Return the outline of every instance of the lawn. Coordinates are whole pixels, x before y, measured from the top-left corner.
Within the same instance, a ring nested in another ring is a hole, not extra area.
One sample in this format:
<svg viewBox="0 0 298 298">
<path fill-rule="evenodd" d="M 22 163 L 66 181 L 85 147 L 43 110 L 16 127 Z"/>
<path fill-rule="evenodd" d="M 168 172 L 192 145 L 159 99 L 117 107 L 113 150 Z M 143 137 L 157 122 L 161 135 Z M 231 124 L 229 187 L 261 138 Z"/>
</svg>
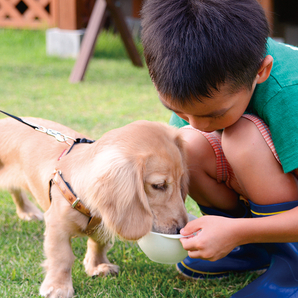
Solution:
<svg viewBox="0 0 298 298">
<path fill-rule="evenodd" d="M 37 31 L 0 29 L 0 92 L 1 100 L 0 109 L 19 116 L 29 116 L 46 118 L 63 124 L 97 139 L 105 132 L 139 119 L 168 122 L 170 114 L 159 102 L 146 68 L 137 68 L 132 65 L 118 36 L 104 32 L 98 40 L 94 55 L 89 65 L 84 82 L 71 85 L 68 80 L 75 61 L 71 59 L 63 59 L 45 56 L 45 31 Z M 227 279 L 208 281 L 209 280 L 192 281 L 183 279 L 177 272 L 174 265 L 157 264 L 149 260 L 134 242 L 116 242 L 108 255 L 110 260 L 120 266 L 120 272 L 117 277 L 97 278 L 93 279 L 86 276 L 82 263 L 85 254 L 86 238 L 72 240 L 72 244 L 76 259 L 73 270 L 73 280 L 76 297 L 154 297 L 229 297 L 255 278 L 255 274 L 231 275 Z M 17 217 L 13 203 L 8 193 L 1 190 L 0 195 L 1 212 L 0 218 L 0 297 L 37 297 L 39 286 L 43 279 L 43 271 L 40 265 L 44 259 L 42 246 L 44 227 L 44 222 L 24 222 Z M 198 209 L 191 199 L 187 199 L 187 210 L 198 216 Z M 138 42 L 138 49 L 142 54 L 142 47 Z"/>
</svg>

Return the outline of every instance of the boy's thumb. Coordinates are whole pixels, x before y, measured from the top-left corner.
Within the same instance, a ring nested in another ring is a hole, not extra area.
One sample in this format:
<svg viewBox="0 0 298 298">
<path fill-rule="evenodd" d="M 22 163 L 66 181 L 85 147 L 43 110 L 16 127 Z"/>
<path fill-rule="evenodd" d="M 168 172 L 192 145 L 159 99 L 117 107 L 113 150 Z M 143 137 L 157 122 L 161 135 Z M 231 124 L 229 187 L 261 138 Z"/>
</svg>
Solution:
<svg viewBox="0 0 298 298">
<path fill-rule="evenodd" d="M 200 230 L 200 225 L 199 227 L 198 219 L 194 220 L 193 220 L 187 223 L 187 224 L 184 228 L 180 230 L 180 234 L 184 236 L 186 236 L 194 233 Z"/>
</svg>

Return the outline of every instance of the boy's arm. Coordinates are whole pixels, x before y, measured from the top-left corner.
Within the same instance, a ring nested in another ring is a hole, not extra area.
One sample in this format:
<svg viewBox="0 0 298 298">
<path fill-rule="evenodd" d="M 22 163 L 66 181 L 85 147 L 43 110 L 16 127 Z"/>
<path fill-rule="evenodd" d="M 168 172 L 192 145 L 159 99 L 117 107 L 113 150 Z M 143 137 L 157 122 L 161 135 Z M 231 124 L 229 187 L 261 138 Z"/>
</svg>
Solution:
<svg viewBox="0 0 298 298">
<path fill-rule="evenodd" d="M 249 243 L 266 243 L 289 242 L 298 242 L 298 207 L 297 207 L 283 213 L 277 215 L 260 218 L 244 218 L 234 219 L 217 216 L 204 216 L 196 220 L 189 222 L 181 232 L 182 235 L 189 235 L 195 232 L 199 231 L 196 236 L 189 238 L 181 238 L 180 240 L 184 248 L 189 251 L 189 256 L 193 258 L 199 258 L 211 261 L 215 261 L 226 256 L 233 249 L 237 246 Z"/>
</svg>

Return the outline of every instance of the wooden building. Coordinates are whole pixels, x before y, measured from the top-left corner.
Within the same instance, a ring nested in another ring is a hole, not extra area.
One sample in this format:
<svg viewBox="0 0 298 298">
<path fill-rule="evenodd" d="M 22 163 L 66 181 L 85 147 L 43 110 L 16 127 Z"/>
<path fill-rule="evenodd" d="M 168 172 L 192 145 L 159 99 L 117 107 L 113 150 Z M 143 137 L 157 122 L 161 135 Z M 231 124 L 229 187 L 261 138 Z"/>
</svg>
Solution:
<svg viewBox="0 0 298 298">
<path fill-rule="evenodd" d="M 29 28 L 33 29 L 42 28 L 50 28 L 57 27 L 63 29 L 74 30 L 86 28 L 92 9 L 96 0 L 0 0 L 0 27 L 23 28 Z M 298 43 L 298 0 L 258 0 L 264 8 L 272 30 L 272 36 L 282 38 L 285 42 L 292 43 Z M 139 14 L 142 3 L 142 0 L 114 0 L 115 4 L 120 7 L 126 19 L 132 24 L 131 29 L 134 24 L 139 24 Z"/>
</svg>

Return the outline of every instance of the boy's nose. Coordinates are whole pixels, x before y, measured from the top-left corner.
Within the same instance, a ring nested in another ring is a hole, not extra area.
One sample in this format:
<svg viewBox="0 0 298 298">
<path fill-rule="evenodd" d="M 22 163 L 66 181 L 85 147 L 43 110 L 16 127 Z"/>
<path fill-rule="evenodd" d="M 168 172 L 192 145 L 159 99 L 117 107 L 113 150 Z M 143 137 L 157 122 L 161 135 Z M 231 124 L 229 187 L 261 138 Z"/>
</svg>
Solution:
<svg viewBox="0 0 298 298">
<path fill-rule="evenodd" d="M 210 121 L 206 118 L 207 119 L 203 118 L 198 119 L 194 117 L 189 117 L 189 124 L 193 127 L 195 128 L 203 131 L 208 130 L 209 124 L 210 126 Z"/>
</svg>

